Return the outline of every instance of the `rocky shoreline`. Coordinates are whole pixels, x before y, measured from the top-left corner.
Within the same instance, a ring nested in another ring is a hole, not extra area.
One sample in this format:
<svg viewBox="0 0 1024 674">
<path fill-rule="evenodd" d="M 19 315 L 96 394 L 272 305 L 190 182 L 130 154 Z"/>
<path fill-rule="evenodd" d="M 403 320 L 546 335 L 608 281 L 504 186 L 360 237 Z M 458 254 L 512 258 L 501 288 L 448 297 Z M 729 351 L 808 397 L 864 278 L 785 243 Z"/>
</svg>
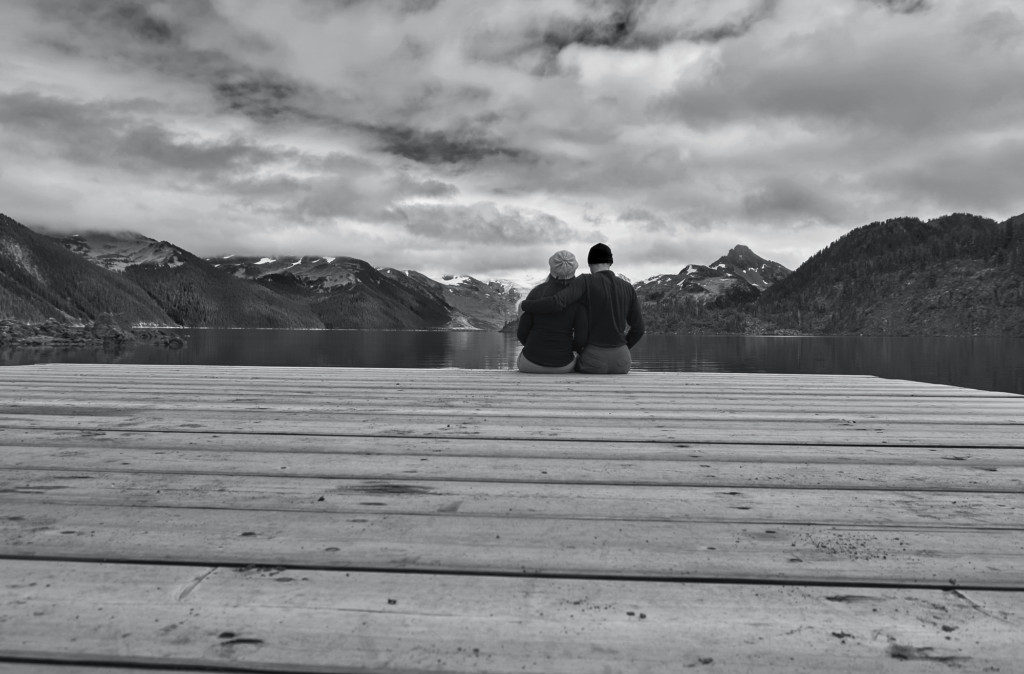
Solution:
<svg viewBox="0 0 1024 674">
<path fill-rule="evenodd" d="M 181 349 L 187 341 L 187 335 L 158 328 L 124 327 L 108 314 L 101 314 L 95 321 L 84 324 L 68 323 L 52 318 L 42 323 L 35 324 L 0 318 L 0 348 L 20 347 L 33 348 L 68 348 L 98 346 L 106 348 L 114 348 L 129 343 L 145 342 L 171 349 Z"/>
</svg>

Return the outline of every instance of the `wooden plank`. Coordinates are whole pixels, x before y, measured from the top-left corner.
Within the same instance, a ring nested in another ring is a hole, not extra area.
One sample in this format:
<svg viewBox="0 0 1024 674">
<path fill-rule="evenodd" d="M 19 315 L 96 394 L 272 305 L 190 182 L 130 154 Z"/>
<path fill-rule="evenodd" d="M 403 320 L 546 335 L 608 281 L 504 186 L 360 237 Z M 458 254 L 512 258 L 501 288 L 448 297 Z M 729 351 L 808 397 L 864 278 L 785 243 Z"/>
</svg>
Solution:
<svg viewBox="0 0 1024 674">
<path fill-rule="evenodd" d="M 485 379 L 498 375 L 510 378 L 526 376 L 513 370 L 493 369 L 427 368 L 394 368 L 313 366 L 270 366 L 142 364 L 45 363 L 4 368 L 20 374 L 35 373 L 52 374 L 56 372 L 78 376 L 108 376 L 119 370 L 131 369 L 141 372 L 160 371 L 181 376 L 200 374 L 210 377 L 257 378 L 263 379 L 305 377 L 309 378 L 337 376 L 339 371 L 352 378 L 369 378 L 385 376 L 428 379 L 444 376 Z M 855 380 L 869 381 L 880 379 L 872 375 L 806 374 L 792 373 L 758 373 L 765 380 L 787 380 L 795 378 L 805 378 L 825 381 L 839 377 L 850 377 Z M 747 373 L 705 372 L 687 372 L 696 378 L 745 378 Z M 672 378 L 679 373 L 637 370 L 633 372 L 634 378 L 661 379 Z"/>
<path fill-rule="evenodd" d="M 183 377 L 229 378 L 235 380 L 277 380 L 300 379 L 311 380 L 342 377 L 353 380 L 397 379 L 434 381 L 445 378 L 458 378 L 464 380 L 486 380 L 529 381 L 537 378 L 511 370 L 491 369 L 426 368 L 395 368 L 251 366 L 84 364 L 63 363 L 7 367 L 12 376 L 71 376 L 83 378 L 96 377 L 116 377 L 120 372 L 131 371 L 147 374 L 154 373 Z M 757 380 L 764 383 L 802 381 L 821 383 L 840 381 L 852 384 L 881 384 L 919 388 L 950 388 L 945 385 L 878 377 L 873 375 L 781 373 L 755 373 Z M 587 377 L 576 374 L 548 376 L 544 380 L 588 380 L 609 382 L 642 380 L 655 383 L 678 380 L 681 375 L 690 380 L 747 381 L 752 373 L 708 372 L 668 372 L 635 370 L 627 377 Z"/>
<path fill-rule="evenodd" d="M 263 460 L 253 456 L 233 458 L 227 452 L 269 453 L 282 457 L 305 454 L 342 454 L 385 455 L 415 459 L 429 456 L 603 460 L 623 462 L 653 460 L 700 463 L 713 462 L 848 464 L 971 466 L 986 469 L 1024 465 L 1024 453 L 1014 448 L 942 447 L 877 445 L 773 444 L 771 438 L 760 444 L 615 441 L 590 442 L 569 440 L 530 439 L 513 441 L 475 438 L 435 438 L 354 436 L 281 435 L 238 432 L 223 434 L 186 430 L 182 432 L 116 431 L 91 431 L 7 428 L 0 431 L 0 466 L 29 467 L 33 458 L 44 462 L 66 460 L 81 468 L 115 466 L 137 450 L 149 460 L 186 451 L 204 451 L 199 456 L 174 454 L 173 462 L 225 462 L 234 464 Z M 323 458 L 296 456 L 286 461 L 290 469 L 302 467 L 305 460 L 323 464 Z M 265 459 L 272 467 L 279 460 L 274 457 Z"/>
<path fill-rule="evenodd" d="M 263 432 L 311 435 L 369 435 L 527 440 L 536 438 L 563 439 L 593 442 L 631 440 L 673 442 L 727 442 L 736 443 L 773 441 L 794 444 L 898 444 L 949 447 L 1024 447 L 1024 429 L 1015 424 L 916 423 L 839 420 L 810 420 L 794 422 L 748 419 L 694 421 L 605 419 L 598 417 L 581 420 L 575 416 L 534 418 L 492 416 L 466 417 L 462 414 L 423 414 L 413 419 L 392 415 L 310 415 L 252 411 L 239 411 L 222 414 L 210 412 L 159 418 L 144 414 L 130 416 L 117 409 L 92 409 L 89 414 L 0 414 L 0 428 L 109 431 L 128 430 L 167 431 L 198 430 L 211 433 L 244 432 Z"/>
<path fill-rule="evenodd" d="M 692 667 L 725 671 L 808 672 L 931 672 L 938 666 L 975 671 L 1013 671 L 1021 654 L 1020 634 L 1024 620 L 1020 593 L 967 591 L 848 589 L 813 587 L 688 584 L 655 582 L 385 574 L 285 569 L 16 562 L 7 560 L 0 567 L 4 577 L 18 580 L 2 584 L 0 656 L 107 659 L 116 664 L 264 667 L 288 671 L 444 672 L 568 672 L 613 671 L 675 672 Z"/>
<path fill-rule="evenodd" d="M 183 398 L 178 400 L 116 401 L 76 400 L 11 401 L 0 405 L 0 416 L 13 417 L 20 415 L 57 415 L 106 416 L 120 413 L 169 419 L 196 414 L 213 419 L 229 416 L 247 417 L 254 414 L 299 420 L 318 420 L 326 417 L 434 419 L 456 415 L 468 420 L 523 420 L 532 424 L 584 419 L 605 425 L 617 422 L 679 423 L 698 422 L 746 422 L 779 424 L 836 423 L 936 424 L 970 426 L 1012 426 L 1024 435 L 1024 405 L 1018 410 L 987 411 L 967 410 L 955 413 L 951 410 L 938 411 L 854 409 L 822 411 L 810 406 L 800 409 L 749 409 L 745 406 L 720 406 L 691 410 L 645 408 L 641 405 L 634 409 L 612 406 L 595 409 L 565 405 L 555 401 L 542 407 L 535 404 L 516 407 L 472 401 L 424 406 L 408 406 L 399 401 L 380 401 L 376 404 L 355 404 L 343 401 L 318 406 L 299 403 L 287 404 L 268 401 L 257 404 L 227 400 L 195 401 Z"/>
<path fill-rule="evenodd" d="M 193 391 L 176 395 L 102 394 L 84 391 L 73 398 L 67 393 L 12 394 L 0 400 L 0 412 L 15 414 L 79 410 L 86 414 L 94 410 L 120 409 L 127 412 L 260 411 L 283 413 L 332 414 L 386 414 L 412 416 L 463 411 L 470 415 L 527 416 L 536 418 L 561 414 L 573 409 L 581 417 L 692 420 L 717 419 L 785 420 L 824 419 L 924 422 L 942 420 L 946 422 L 1021 424 L 1024 417 L 1024 401 L 998 401 L 980 404 L 950 400 L 941 404 L 917 403 L 910 405 L 891 400 L 875 401 L 797 399 L 745 402 L 732 399 L 709 399 L 686 402 L 669 400 L 662 402 L 623 397 L 596 402 L 586 397 L 551 401 L 544 410 L 538 410 L 536 399 L 513 399 L 486 394 L 454 398 L 409 396 L 387 395 L 334 396 L 321 398 L 310 396 L 281 397 L 273 393 L 263 393 L 257 396 L 241 396 L 231 393 L 211 395 Z"/>
<path fill-rule="evenodd" d="M 68 381 L 72 383 L 115 383 L 118 378 L 143 380 L 156 377 L 169 382 L 187 383 L 192 381 L 257 383 L 271 385 L 299 383 L 320 386 L 329 383 L 364 385 L 385 382 L 395 385 L 441 384 L 457 381 L 473 387 L 495 384 L 507 387 L 533 387 L 541 380 L 557 387 L 588 386 L 609 388 L 636 387 L 650 389 L 708 388 L 710 384 L 731 388 L 778 388 L 804 386 L 823 389 L 835 386 L 857 389 L 885 389 L 909 392 L 960 392 L 968 396 L 978 390 L 940 384 L 856 375 L 812 375 L 800 374 L 668 372 L 634 372 L 627 376 L 597 377 L 577 374 L 536 376 L 505 370 L 410 369 L 304 368 L 290 370 L 274 367 L 237 367 L 226 369 L 209 366 L 196 366 L 183 371 L 169 366 L 151 366 L 110 364 L 84 371 L 68 364 L 48 370 L 22 366 L 4 367 L 2 381 Z M 1000 395 L 1000 392 L 982 391 L 982 393 Z"/>
<path fill-rule="evenodd" d="M 318 568 L 558 576 L 849 584 L 1024 589 L 1024 537 L 1017 530 L 857 526 L 833 526 L 538 518 L 419 516 L 176 508 L 140 508 L 82 505 L 67 506 L 33 503 L 10 503 L 0 521 L 0 556 L 14 558 L 180 562 L 192 564 L 277 565 Z"/>
<path fill-rule="evenodd" d="M 27 382 L 10 388 L 3 394 L 5 401 L 79 399 L 91 400 L 178 401 L 183 397 L 195 395 L 197 401 L 213 402 L 276 401 L 283 404 L 308 401 L 312 406 L 349 401 L 372 404 L 381 401 L 401 401 L 411 406 L 460 402 L 473 402 L 519 406 L 537 401 L 537 393 L 527 390 L 505 391 L 488 386 L 472 391 L 459 386 L 448 390 L 441 386 L 397 389 L 382 387 L 325 387 L 263 388 L 248 390 L 196 385 L 173 388 L 89 387 L 74 388 L 57 384 L 50 389 Z M 700 409 L 722 405 L 759 409 L 775 409 L 796 405 L 825 409 L 876 409 L 898 411 L 909 407 L 944 410 L 960 406 L 971 409 L 1000 411 L 1020 409 L 1024 401 L 1016 397 L 969 397 L 953 395 L 901 395 L 895 392 L 809 391 L 697 391 L 686 393 L 667 391 L 650 392 L 629 390 L 616 393 L 576 389 L 564 391 L 547 391 L 543 399 L 567 406 L 588 405 L 596 409 L 607 408 Z"/>
<path fill-rule="evenodd" d="M 520 394 L 534 389 L 537 384 L 496 380 L 490 381 L 470 381 L 451 378 L 432 381 L 370 380 L 354 381 L 341 378 L 333 380 L 292 380 L 272 381 L 195 378 L 172 379 L 167 375 L 126 372 L 119 378 L 105 379 L 54 377 L 43 378 L 35 377 L 0 379 L 5 388 L 12 389 L 25 385 L 66 386 L 72 390 L 115 390 L 122 385 L 129 389 L 152 390 L 153 386 L 144 381 L 159 381 L 165 390 L 174 391 L 201 389 L 228 390 L 233 386 L 242 390 L 329 393 L 333 391 L 363 391 L 414 392 L 440 391 L 447 395 L 463 393 L 481 393 Z M 685 379 L 653 386 L 644 381 L 626 384 L 620 377 L 617 385 L 604 384 L 585 377 L 565 380 L 545 380 L 545 388 L 554 396 L 579 394 L 585 391 L 597 394 L 659 396 L 673 395 L 684 398 L 714 395 L 756 396 L 779 395 L 784 397 L 816 395 L 842 397 L 875 397 L 888 395 L 905 399 L 909 398 L 1019 401 L 1021 396 L 1003 392 L 983 391 L 952 387 L 930 388 L 911 388 L 887 385 L 858 386 L 841 382 L 813 386 L 802 382 L 764 384 L 714 381 L 685 383 Z"/>
<path fill-rule="evenodd" d="M 355 368 L 259 368 L 194 366 L 186 370 L 177 370 L 168 366 L 105 365 L 77 371 L 73 365 L 47 371 L 26 368 L 5 368 L 5 377 L 14 380 L 41 380 L 50 379 L 116 383 L 118 379 L 159 377 L 163 381 L 185 383 L 227 381 L 254 384 L 296 383 L 307 386 L 330 384 L 389 384 L 394 386 L 415 385 L 437 386 L 452 382 L 468 386 L 532 387 L 539 381 L 536 377 L 515 372 L 495 370 L 378 369 L 362 370 Z M 545 386 L 560 388 L 582 387 L 616 391 L 624 389 L 680 390 L 690 388 L 706 389 L 713 385 L 732 388 L 761 389 L 803 387 L 826 390 L 837 385 L 849 389 L 880 390 L 908 393 L 956 393 L 960 395 L 1004 396 L 1012 394 L 967 389 L 945 385 L 853 375 L 790 375 L 784 374 L 635 372 L 625 377 L 591 377 L 583 375 L 548 376 L 542 378 Z"/>
<path fill-rule="evenodd" d="M 37 503 L 179 508 L 183 507 L 314 512 L 503 517 L 698 522 L 736 522 L 764 524 L 871 525 L 880 527 L 1003 528 L 1024 531 L 1024 491 L 991 494 L 954 492 L 763 488 L 675 487 L 594 484 L 483 482 L 400 478 L 352 479 L 304 478 L 252 475 L 129 472 L 41 471 L 0 471 L 0 503 L 19 505 Z"/>
<path fill-rule="evenodd" d="M 536 378 L 514 372 L 491 370 L 410 370 L 406 369 L 362 370 L 358 368 L 261 368 L 194 366 L 184 369 L 162 366 L 107 365 L 85 368 L 68 365 L 44 370 L 29 366 L 4 368 L 1 379 L 14 382 L 73 381 L 117 383 L 131 377 L 142 379 L 157 377 L 163 382 L 196 385 L 206 382 L 257 383 L 274 384 L 284 382 L 308 387 L 329 384 L 444 386 L 446 382 L 456 382 L 460 386 L 484 385 L 488 387 L 533 387 Z M 990 397 L 1012 397 L 1012 394 L 965 389 L 951 386 L 849 375 L 793 375 L 709 373 L 670 373 L 636 372 L 627 377 L 590 377 L 578 375 L 544 378 L 545 386 L 561 388 L 585 387 L 592 390 L 620 391 L 624 388 L 680 391 L 689 388 L 705 389 L 712 385 L 752 390 L 808 387 L 826 390 L 837 385 L 844 388 L 909 393 L 915 392 Z"/>
<path fill-rule="evenodd" d="M 857 463 L 818 461 L 773 463 L 767 456 L 764 461 L 664 460 L 581 459 L 492 456 L 460 456 L 365 454 L 246 453 L 191 450 L 122 450 L 101 448 L 80 450 L 16 448 L 0 449 L 0 479 L 10 479 L 11 469 L 45 471 L 54 479 L 63 472 L 102 471 L 129 475 L 140 472 L 165 474 L 167 481 L 193 475 L 285 476 L 306 478 L 405 481 L 436 480 L 505 483 L 688 487 L 919 491 L 941 491 L 957 493 L 1024 493 L 1024 471 L 1018 451 L 1017 465 L 970 464 L 965 461 L 941 461 L 928 465 L 866 461 Z"/>
</svg>

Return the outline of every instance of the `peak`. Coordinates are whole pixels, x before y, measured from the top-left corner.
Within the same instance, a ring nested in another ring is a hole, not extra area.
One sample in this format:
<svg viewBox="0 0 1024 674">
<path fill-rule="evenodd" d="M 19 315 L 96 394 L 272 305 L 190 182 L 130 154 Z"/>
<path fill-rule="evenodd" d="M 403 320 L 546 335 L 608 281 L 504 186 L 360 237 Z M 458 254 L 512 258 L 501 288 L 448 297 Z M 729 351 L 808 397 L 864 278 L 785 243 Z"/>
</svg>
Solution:
<svg viewBox="0 0 1024 674">
<path fill-rule="evenodd" d="M 747 246 L 742 244 L 738 244 L 731 249 L 730 249 L 726 257 L 735 258 L 762 260 L 762 259 Z"/>
<path fill-rule="evenodd" d="M 721 257 L 710 265 L 713 268 L 730 264 L 742 267 L 749 267 L 758 266 L 767 262 L 766 260 L 755 253 L 747 246 L 742 244 L 738 244 L 729 250 L 727 254 Z"/>
</svg>

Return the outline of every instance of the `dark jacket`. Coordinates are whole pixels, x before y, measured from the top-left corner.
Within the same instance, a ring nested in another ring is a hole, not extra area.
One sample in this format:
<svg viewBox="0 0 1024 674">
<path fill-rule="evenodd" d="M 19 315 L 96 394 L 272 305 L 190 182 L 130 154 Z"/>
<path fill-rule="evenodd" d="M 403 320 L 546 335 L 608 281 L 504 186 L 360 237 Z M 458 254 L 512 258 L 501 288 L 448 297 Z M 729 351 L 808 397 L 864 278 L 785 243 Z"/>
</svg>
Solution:
<svg viewBox="0 0 1024 674">
<path fill-rule="evenodd" d="M 563 289 L 552 295 L 534 299 L 532 294 L 521 304 L 522 310 L 539 315 L 562 311 L 573 303 L 581 302 L 588 310 L 589 333 L 588 343 L 597 346 L 611 348 L 623 345 L 632 348 L 644 334 L 644 326 L 639 303 L 635 290 L 629 283 L 619 278 L 610 269 L 592 274 L 586 274 L 576 277 Z"/>
<path fill-rule="evenodd" d="M 552 367 L 562 367 L 573 361 L 574 351 L 581 351 L 586 344 L 588 331 L 587 310 L 578 303 L 571 303 L 557 311 L 543 314 L 524 313 L 520 318 L 517 333 L 518 340 L 524 345 L 523 354 L 528 360 L 538 365 Z M 569 281 L 562 281 L 549 277 L 547 281 L 532 289 L 526 299 L 536 299 L 550 296 L 567 287 Z"/>
</svg>

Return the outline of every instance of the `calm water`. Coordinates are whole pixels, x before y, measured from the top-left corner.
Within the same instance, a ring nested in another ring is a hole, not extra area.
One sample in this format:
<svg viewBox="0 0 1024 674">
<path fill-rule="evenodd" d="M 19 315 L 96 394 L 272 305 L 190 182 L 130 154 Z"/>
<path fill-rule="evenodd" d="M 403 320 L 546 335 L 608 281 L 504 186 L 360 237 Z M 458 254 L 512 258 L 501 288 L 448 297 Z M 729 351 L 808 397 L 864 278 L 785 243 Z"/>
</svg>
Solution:
<svg viewBox="0 0 1024 674">
<path fill-rule="evenodd" d="M 1024 394 L 1024 339 L 981 338 L 809 337 L 647 335 L 632 352 L 637 369 L 673 371 L 868 374 Z M 14 365 L 44 362 L 309 366 L 332 366 L 503 369 L 513 369 L 520 348 L 513 335 L 490 332 L 219 330 L 191 330 L 187 346 L 177 351 L 145 345 L 134 345 L 117 352 L 92 349 L 51 350 L 25 349 L 0 351 L 0 365 Z"/>
</svg>

